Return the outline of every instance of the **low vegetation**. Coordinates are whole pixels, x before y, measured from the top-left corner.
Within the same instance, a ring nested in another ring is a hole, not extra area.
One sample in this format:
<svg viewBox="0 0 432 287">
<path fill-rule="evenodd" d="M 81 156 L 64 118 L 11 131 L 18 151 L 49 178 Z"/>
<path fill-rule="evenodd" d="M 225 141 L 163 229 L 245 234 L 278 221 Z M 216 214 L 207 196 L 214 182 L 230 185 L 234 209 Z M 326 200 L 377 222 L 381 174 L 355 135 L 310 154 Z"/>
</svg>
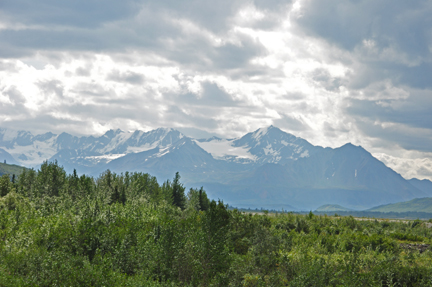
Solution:
<svg viewBox="0 0 432 287">
<path fill-rule="evenodd" d="M 177 173 L 173 180 L 159 185 L 155 177 L 141 173 L 115 174 L 107 170 L 96 179 L 75 173 L 68 175 L 58 164 L 45 162 L 39 171 L 25 170 L 14 183 L 7 175 L 0 179 L 0 286 L 254 286 L 432 286 L 432 253 L 430 249 L 432 230 L 422 221 L 395 222 L 372 220 L 359 221 L 351 217 L 336 217 L 282 213 L 270 215 L 265 213 L 253 214 L 229 209 L 220 201 L 209 200 L 203 189 L 185 189 Z"/>
</svg>

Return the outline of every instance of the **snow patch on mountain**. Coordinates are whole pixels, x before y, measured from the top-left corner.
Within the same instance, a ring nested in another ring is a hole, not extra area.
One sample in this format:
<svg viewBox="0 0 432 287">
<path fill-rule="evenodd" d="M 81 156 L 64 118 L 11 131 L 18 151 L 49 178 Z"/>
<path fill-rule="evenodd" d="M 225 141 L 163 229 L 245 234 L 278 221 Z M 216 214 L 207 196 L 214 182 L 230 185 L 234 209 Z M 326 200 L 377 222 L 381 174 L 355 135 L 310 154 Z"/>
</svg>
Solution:
<svg viewBox="0 0 432 287">
<path fill-rule="evenodd" d="M 26 145 L 22 146 L 15 143 L 13 148 L 2 147 L 10 154 L 16 159 L 18 159 L 20 163 L 24 165 L 33 167 L 39 165 L 44 161 L 49 159 L 57 153 L 57 149 L 55 146 L 55 136 L 46 141 L 34 141 L 32 145 Z"/>
<path fill-rule="evenodd" d="M 156 154 L 155 157 L 161 157 L 169 153 L 170 152 L 169 147 L 162 149 L 159 151 L 160 152 Z"/>
<path fill-rule="evenodd" d="M 252 155 L 249 151 L 250 148 L 246 146 L 237 147 L 233 146 L 233 140 L 218 139 L 214 139 L 214 140 L 202 142 L 195 140 L 195 143 L 207 152 L 211 154 L 215 159 L 221 159 L 221 160 L 230 158 L 239 159 L 245 159 L 249 160 L 254 161 L 256 160 L 256 156 Z"/>
<path fill-rule="evenodd" d="M 121 131 L 115 135 L 106 146 L 101 149 L 97 151 L 104 154 L 110 152 L 120 145 L 125 143 L 132 135 L 134 133 L 130 132 L 125 132 Z M 106 135 L 103 136 L 107 137 Z"/>
<path fill-rule="evenodd" d="M 275 156 L 276 156 L 280 155 L 279 151 L 273 149 L 271 144 L 269 144 L 264 148 L 263 149 L 266 156 L 268 155 Z"/>
<path fill-rule="evenodd" d="M 274 126 L 269 126 L 271 127 L 267 127 L 261 128 L 256 131 L 252 134 L 252 138 L 253 138 L 258 141 L 259 141 L 260 137 L 261 138 L 268 133 L 269 128 L 271 128 Z"/>
<path fill-rule="evenodd" d="M 304 158 L 309 157 L 309 153 L 308 150 L 304 151 L 300 156 L 302 158 Z"/>
<path fill-rule="evenodd" d="M 150 150 L 155 148 L 158 147 L 159 143 L 160 142 L 155 142 L 153 143 L 147 143 L 143 145 L 139 146 L 128 146 L 126 150 L 126 153 L 137 153 Z"/>
<path fill-rule="evenodd" d="M 107 163 L 115 159 L 125 156 L 127 154 L 103 154 L 105 155 L 95 156 L 91 156 L 83 157 L 87 160 L 88 160 L 99 163 L 100 162 L 102 161 Z"/>
</svg>

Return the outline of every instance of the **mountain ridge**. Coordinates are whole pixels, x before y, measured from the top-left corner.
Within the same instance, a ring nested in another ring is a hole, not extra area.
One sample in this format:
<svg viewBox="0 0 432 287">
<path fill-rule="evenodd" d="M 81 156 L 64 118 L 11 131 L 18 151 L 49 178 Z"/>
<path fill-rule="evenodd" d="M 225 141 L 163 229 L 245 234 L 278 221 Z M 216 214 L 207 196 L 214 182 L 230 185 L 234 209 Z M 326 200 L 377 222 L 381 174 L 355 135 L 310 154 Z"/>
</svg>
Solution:
<svg viewBox="0 0 432 287">
<path fill-rule="evenodd" d="M 125 132 L 121 130 L 110 130 L 98 137 L 90 136 L 79 137 L 64 133 L 57 135 L 49 133 L 34 136 L 29 132 L 0 129 L 0 155 L 9 156 L 8 160 L 16 160 L 18 164 L 36 167 L 46 160 L 56 160 L 69 172 L 76 168 L 79 173 L 85 173 L 96 176 L 107 169 L 117 172 L 133 171 L 148 172 L 160 178 L 170 178 L 179 170 L 185 183 L 194 187 L 204 185 L 215 198 L 220 197 L 232 205 L 253 207 L 274 206 L 281 203 L 303 209 L 315 209 L 324 204 L 337 204 L 353 209 L 365 209 L 381 204 L 386 204 L 432 195 L 428 182 L 407 181 L 399 174 L 389 168 L 363 148 L 349 143 L 337 148 L 326 148 L 312 145 L 308 141 L 285 132 L 274 126 L 269 126 L 233 139 L 226 139 L 214 137 L 207 139 L 193 139 L 172 128 L 161 128 L 146 132 L 142 131 Z"/>
</svg>

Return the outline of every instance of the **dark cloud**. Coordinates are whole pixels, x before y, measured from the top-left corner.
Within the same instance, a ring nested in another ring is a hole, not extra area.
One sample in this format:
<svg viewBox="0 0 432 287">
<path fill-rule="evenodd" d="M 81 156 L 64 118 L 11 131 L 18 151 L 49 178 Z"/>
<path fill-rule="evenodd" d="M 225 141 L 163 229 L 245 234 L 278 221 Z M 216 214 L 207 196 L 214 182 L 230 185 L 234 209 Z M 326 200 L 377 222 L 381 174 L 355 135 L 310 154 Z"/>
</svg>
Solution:
<svg viewBox="0 0 432 287">
<path fill-rule="evenodd" d="M 346 84 L 346 80 L 345 80 L 341 77 L 332 77 L 330 73 L 327 69 L 322 68 L 318 68 L 313 71 L 310 76 L 314 81 L 318 82 L 326 89 L 331 91 L 335 91 L 339 89 L 339 87 L 345 84 Z"/>
<path fill-rule="evenodd" d="M 135 85 L 140 85 L 144 83 L 144 76 L 141 74 L 131 71 L 121 72 L 117 70 L 114 70 L 116 71 L 112 71 L 107 77 L 107 80 L 110 80 L 123 83 L 127 83 Z"/>
<path fill-rule="evenodd" d="M 412 87 L 423 89 L 432 89 L 432 62 L 427 63 L 423 63 L 417 66 L 404 68 L 400 74 L 400 78 L 399 82 L 402 84 L 408 85 Z M 432 43 L 431 46 L 432 48 Z"/>
<path fill-rule="evenodd" d="M 71 93 L 82 96 L 86 96 L 90 97 L 96 101 L 96 102 L 100 101 L 104 99 L 108 99 L 108 101 L 114 100 L 118 98 L 117 94 L 116 93 L 112 88 L 106 87 L 105 87 L 103 83 L 92 82 L 90 83 L 83 82 L 79 82 L 71 89 Z"/>
<path fill-rule="evenodd" d="M 425 152 L 432 152 L 432 132 L 429 130 L 424 130 L 420 131 L 401 125 L 389 125 L 387 126 L 366 118 L 357 118 L 355 121 L 356 126 L 362 133 L 362 137 L 369 137 L 377 139 L 374 143 L 375 147 L 383 147 L 387 146 L 389 149 L 394 150 L 398 147 L 408 150 L 415 150 Z"/>
<path fill-rule="evenodd" d="M 374 40 L 379 47 L 383 48 L 393 46 L 409 53 L 429 57 L 430 53 L 429 47 L 432 39 L 431 29 L 432 25 L 432 3 L 427 0 L 420 0 L 415 2 L 400 0 L 386 0 L 382 1 L 366 0 L 339 1 L 335 0 L 307 0 L 302 3 L 302 17 L 297 20 L 302 28 L 309 32 L 338 44 L 347 49 L 351 50 L 369 39 Z"/>
<path fill-rule="evenodd" d="M 2 94 L 8 96 L 9 99 L 16 112 L 17 112 L 17 108 L 21 108 L 20 109 L 24 108 L 24 103 L 25 105 L 26 100 L 25 96 L 14 86 L 12 86 L 2 91 L 1 90 Z"/>
<path fill-rule="evenodd" d="M 53 96 L 59 100 L 60 101 L 64 99 L 64 88 L 63 83 L 59 80 L 51 80 L 47 81 L 42 81 L 37 83 L 37 85 L 42 93 L 44 94 L 45 99 L 49 98 L 49 97 Z"/>
<path fill-rule="evenodd" d="M 7 19 L 14 23 L 20 23 L 30 25 L 54 25 L 93 28 L 109 21 L 113 21 L 129 17 L 135 14 L 139 11 L 139 1 L 131 0 L 120 1 L 112 0 L 105 0 L 102 2 L 98 0 L 79 0 L 69 1 L 43 0 L 36 1 L 26 0 L 5 0 L 0 3 L 0 14 L 3 19 Z"/>
<path fill-rule="evenodd" d="M 432 176 L 432 172 L 431 170 L 424 167 L 420 167 L 418 171 L 417 172 L 421 177 L 422 178 L 431 178 Z"/>
<path fill-rule="evenodd" d="M 282 117 L 273 121 L 275 126 L 276 126 L 287 129 L 287 130 L 298 131 L 305 131 L 310 130 L 310 128 L 301 118 L 297 118 L 286 114 L 282 114 Z"/>
<path fill-rule="evenodd" d="M 10 62 L 6 62 L 0 61 L 0 71 L 11 72 L 15 72 L 17 71 L 17 67 L 15 63 Z"/>
<path fill-rule="evenodd" d="M 432 94 L 427 91 L 418 91 L 412 93 L 407 99 L 381 100 L 372 101 L 368 100 L 358 100 L 352 99 L 348 100 L 348 105 L 346 109 L 347 114 L 354 116 L 364 117 L 374 121 L 402 124 L 415 128 L 419 128 L 432 130 Z"/>
<path fill-rule="evenodd" d="M 337 138 L 341 136 L 342 134 L 346 134 L 350 132 L 349 131 L 346 127 L 342 126 L 343 127 L 338 126 L 327 121 L 325 121 L 322 125 L 323 131 L 325 136 L 329 138 Z"/>
<path fill-rule="evenodd" d="M 89 67 L 85 68 L 84 67 L 80 67 L 76 69 L 75 74 L 78 76 L 83 76 L 87 77 L 90 76 L 90 69 Z"/>
<path fill-rule="evenodd" d="M 249 60 L 257 56 L 261 56 L 265 55 L 266 51 L 260 43 L 255 42 L 249 37 L 244 37 L 241 42 L 241 46 L 230 44 L 224 45 L 215 49 L 214 56 L 212 60 L 215 66 L 223 69 L 225 68 L 229 69 L 243 67 L 247 64 Z"/>
<path fill-rule="evenodd" d="M 196 110 L 190 110 L 185 107 L 181 107 L 177 105 L 172 105 L 161 115 L 161 119 L 164 125 L 169 126 L 175 126 L 177 125 L 189 127 L 204 127 L 207 129 L 215 129 L 218 125 L 218 121 L 212 117 L 205 114 L 198 113 Z"/>
<path fill-rule="evenodd" d="M 254 0 L 253 2 L 256 7 L 260 9 L 268 10 L 273 11 L 280 12 L 285 10 L 284 8 L 292 5 L 293 1 L 289 0 Z"/>
<path fill-rule="evenodd" d="M 90 131 L 89 126 L 89 122 L 85 120 L 79 119 L 72 119 L 58 118 L 52 115 L 47 114 L 43 115 L 38 115 L 37 118 L 33 117 L 25 118 L 26 119 L 18 118 L 12 120 L 14 121 L 6 121 L 2 122 L 2 128 L 9 128 L 13 130 L 17 130 L 32 131 L 33 134 L 37 134 L 44 133 L 48 130 L 58 134 L 62 132 L 66 131 L 80 135 L 85 133 L 86 131 Z"/>
<path fill-rule="evenodd" d="M 165 99 L 180 106 L 186 106 L 190 108 L 196 109 L 205 110 L 204 114 L 209 113 L 208 115 L 216 114 L 219 112 L 215 111 L 208 113 L 212 110 L 217 110 L 226 107 L 234 107 L 243 106 L 247 103 L 239 100 L 235 100 L 233 96 L 228 93 L 222 88 L 215 83 L 207 81 L 201 82 L 201 91 L 197 94 L 190 92 L 184 93 L 179 95 L 175 93 L 171 93 L 165 94 Z M 188 89 L 185 86 L 184 89 Z"/>
<path fill-rule="evenodd" d="M 354 0 L 348 1 L 326 0 L 307 0 L 302 3 L 302 15 L 298 20 L 298 28 L 308 34 L 323 38 L 331 44 L 335 44 L 344 49 L 356 54 L 356 59 L 365 66 L 356 68 L 351 78 L 350 87 L 355 88 L 362 88 L 372 81 L 388 78 L 392 78 L 394 82 L 420 88 L 430 88 L 432 84 L 429 75 L 432 70 L 432 55 L 431 51 L 432 39 L 432 2 L 425 0 L 413 1 L 393 0 L 378 1 L 370 0 Z"/>
<path fill-rule="evenodd" d="M 146 10 L 141 12 L 139 17 L 135 19 L 129 19 L 119 23 L 112 23 L 93 29 L 85 29 L 81 27 L 56 29 L 45 28 L 39 29 L 35 28 L 15 30 L 0 30 L 0 42 L 6 43 L 0 50 L 0 58 L 31 56 L 38 51 L 64 51 L 83 52 L 90 51 L 98 53 L 110 53 L 117 52 L 126 53 L 131 50 L 143 53 L 156 52 L 160 55 L 181 65 L 197 71 L 236 69 L 242 68 L 248 65 L 250 59 L 265 54 L 266 50 L 261 43 L 246 35 L 239 35 L 236 43 L 226 42 L 220 45 L 216 45 L 208 40 L 206 35 L 195 34 L 183 28 L 176 22 L 166 18 L 164 13 L 152 13 Z M 221 35 L 223 40 L 225 35 Z"/>
<path fill-rule="evenodd" d="M 207 132 L 207 131 L 197 128 L 189 127 L 184 128 L 180 127 L 177 127 L 176 129 L 184 134 L 189 137 L 191 137 L 197 139 L 211 138 L 211 137 L 215 136 L 215 134 Z"/>
<path fill-rule="evenodd" d="M 202 95 L 199 100 L 200 104 L 205 105 L 212 106 L 212 105 L 221 107 L 226 106 L 231 106 L 235 105 L 233 100 L 231 96 L 223 90 L 216 84 L 207 82 L 204 82 L 202 85 L 203 91 Z"/>
</svg>

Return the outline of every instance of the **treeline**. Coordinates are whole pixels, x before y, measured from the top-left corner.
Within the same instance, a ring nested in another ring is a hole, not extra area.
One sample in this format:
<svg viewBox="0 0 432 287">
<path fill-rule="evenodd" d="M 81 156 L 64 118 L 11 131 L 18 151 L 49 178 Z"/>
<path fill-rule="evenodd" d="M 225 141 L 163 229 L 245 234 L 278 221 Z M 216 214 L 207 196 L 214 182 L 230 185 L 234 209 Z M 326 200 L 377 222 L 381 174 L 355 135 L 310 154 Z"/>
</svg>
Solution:
<svg viewBox="0 0 432 287">
<path fill-rule="evenodd" d="M 387 212 L 365 211 L 347 211 L 325 212 L 320 212 L 314 211 L 314 214 L 321 215 L 334 215 L 334 214 L 342 216 L 366 217 L 371 218 L 376 218 L 397 219 L 432 219 L 432 213 L 422 212 Z"/>
<path fill-rule="evenodd" d="M 38 171 L 27 170 L 13 181 L 7 176 L 0 178 L 0 286 L 247 286 L 432 286 L 432 251 L 419 252 L 415 248 L 416 244 L 431 244 L 432 232 L 419 220 L 409 224 L 394 222 L 358 221 L 351 217 L 335 217 L 291 214 L 248 214 L 229 209 L 220 201 L 209 200 L 204 189 L 186 189 L 181 182 L 179 174 L 161 184 L 152 176 L 142 173 L 117 174 L 107 171 L 95 178 L 74 173 L 69 175 L 55 163 L 45 162 Z"/>
<path fill-rule="evenodd" d="M 412 212 L 414 211 L 406 212 L 385 212 L 369 211 L 364 211 L 313 211 L 312 210 L 313 214 L 322 216 L 326 215 L 331 216 L 351 216 L 359 218 L 366 217 L 366 218 L 387 219 L 409 219 L 411 220 L 420 219 L 432 221 L 432 213 L 424 212 Z M 288 211 L 272 209 L 267 209 L 269 210 L 255 208 L 255 209 L 236 208 L 231 206 L 227 206 L 231 210 L 237 209 L 240 211 L 248 213 L 265 213 L 280 214 L 287 213 Z M 295 211 L 293 213 L 306 215 L 311 211 Z"/>
</svg>

